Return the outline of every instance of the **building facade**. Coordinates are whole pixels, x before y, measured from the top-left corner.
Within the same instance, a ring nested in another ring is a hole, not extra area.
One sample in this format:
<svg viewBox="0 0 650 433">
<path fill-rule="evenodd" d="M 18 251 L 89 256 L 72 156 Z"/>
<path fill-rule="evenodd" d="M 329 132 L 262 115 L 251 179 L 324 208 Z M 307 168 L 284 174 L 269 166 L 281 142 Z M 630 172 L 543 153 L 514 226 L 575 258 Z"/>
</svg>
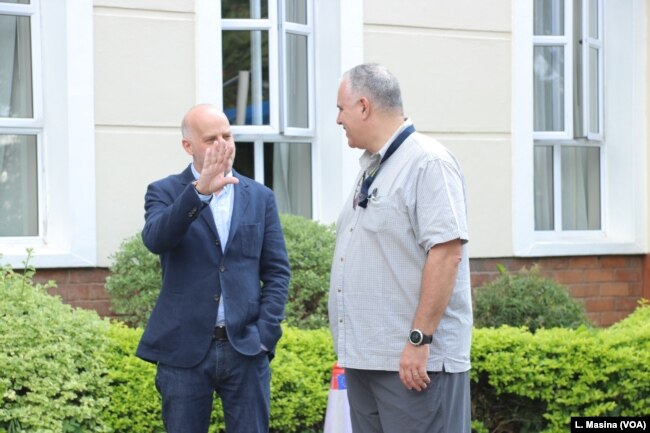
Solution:
<svg viewBox="0 0 650 433">
<path fill-rule="evenodd" d="M 363 61 L 386 64 L 402 82 L 406 113 L 420 131 L 438 139 L 456 154 L 467 176 L 473 285 L 478 286 L 495 276 L 498 262 L 513 270 L 534 264 L 570 288 L 572 295 L 583 300 L 593 320 L 606 326 L 629 314 L 641 297 L 650 298 L 650 266 L 648 236 L 648 47 L 648 3 L 644 0 L 457 0 L 414 0 L 407 3 L 381 0 L 0 0 L 0 250 L 3 262 L 20 268 L 28 247 L 33 249 L 38 278 L 56 280 L 59 288 L 52 290 L 71 303 L 110 314 L 103 284 L 112 255 L 123 240 L 143 228 L 143 197 L 148 183 L 184 168 L 190 161 L 180 146 L 180 120 L 188 107 L 205 101 L 221 106 L 230 118 L 237 141 L 236 169 L 274 189 L 280 210 L 329 223 L 335 220 L 356 176 L 358 151 L 349 149 L 340 127 L 335 124 L 337 83 L 342 72 Z"/>
</svg>

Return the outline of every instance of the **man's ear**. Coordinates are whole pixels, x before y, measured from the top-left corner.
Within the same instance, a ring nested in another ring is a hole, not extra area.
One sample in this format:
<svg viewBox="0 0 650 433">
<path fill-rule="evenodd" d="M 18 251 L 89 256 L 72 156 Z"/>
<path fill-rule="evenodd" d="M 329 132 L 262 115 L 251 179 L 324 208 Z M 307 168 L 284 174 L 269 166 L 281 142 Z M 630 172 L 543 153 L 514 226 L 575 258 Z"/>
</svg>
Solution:
<svg viewBox="0 0 650 433">
<path fill-rule="evenodd" d="M 368 99 L 364 97 L 361 97 L 359 102 L 360 102 L 362 109 L 362 114 L 364 118 L 368 117 L 370 113 L 370 104 Z"/>
<path fill-rule="evenodd" d="M 182 146 L 186 153 L 193 156 L 193 152 L 191 144 L 188 140 L 184 139 L 182 139 Z"/>
</svg>

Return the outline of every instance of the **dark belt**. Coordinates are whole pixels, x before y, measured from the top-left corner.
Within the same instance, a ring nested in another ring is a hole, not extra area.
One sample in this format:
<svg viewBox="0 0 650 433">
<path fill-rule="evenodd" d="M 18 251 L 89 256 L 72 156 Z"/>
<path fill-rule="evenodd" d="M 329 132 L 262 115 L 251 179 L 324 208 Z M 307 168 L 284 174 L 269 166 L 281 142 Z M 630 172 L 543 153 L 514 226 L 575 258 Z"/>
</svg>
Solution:
<svg viewBox="0 0 650 433">
<path fill-rule="evenodd" d="M 212 339 L 216 341 L 228 341 L 228 338 L 225 326 L 216 326 L 214 329 Z"/>
</svg>

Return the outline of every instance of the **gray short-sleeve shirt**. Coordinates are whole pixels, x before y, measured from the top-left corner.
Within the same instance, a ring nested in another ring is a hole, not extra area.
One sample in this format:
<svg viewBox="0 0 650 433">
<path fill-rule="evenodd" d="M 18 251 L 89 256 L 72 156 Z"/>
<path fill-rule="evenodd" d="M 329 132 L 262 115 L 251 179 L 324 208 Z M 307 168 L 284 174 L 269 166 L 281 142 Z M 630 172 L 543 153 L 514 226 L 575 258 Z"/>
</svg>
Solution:
<svg viewBox="0 0 650 433">
<path fill-rule="evenodd" d="M 331 272 L 329 306 L 330 325 L 339 362 L 343 367 L 374 370 L 398 371 L 400 358 L 419 300 L 422 272 L 428 250 L 434 245 L 457 239 L 463 240 L 462 256 L 453 293 L 434 336 L 427 365 L 428 371 L 460 372 L 469 370 L 472 320 L 470 277 L 467 244 L 468 236 L 464 178 L 459 165 L 451 153 L 435 140 L 417 132 L 410 135 L 399 148 L 382 166 L 370 188 L 371 197 L 366 208 L 351 206 L 365 170 L 377 162 L 378 156 L 365 152 L 360 159 L 361 169 L 358 180 L 337 221 L 337 237 Z M 407 120 L 395 133 L 380 152 L 384 153 L 389 143 L 411 122 Z"/>
</svg>

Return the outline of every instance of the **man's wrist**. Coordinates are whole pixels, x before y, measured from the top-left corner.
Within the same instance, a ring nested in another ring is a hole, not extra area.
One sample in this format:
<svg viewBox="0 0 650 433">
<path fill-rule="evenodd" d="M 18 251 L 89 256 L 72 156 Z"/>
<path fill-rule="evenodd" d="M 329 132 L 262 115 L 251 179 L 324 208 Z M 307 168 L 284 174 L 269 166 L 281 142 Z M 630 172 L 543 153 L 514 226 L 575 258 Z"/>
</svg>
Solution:
<svg viewBox="0 0 650 433">
<path fill-rule="evenodd" d="M 408 340 L 413 346 L 427 345 L 432 343 L 432 335 L 428 335 L 418 328 L 414 328 L 409 331 Z"/>
<path fill-rule="evenodd" d="M 195 190 L 199 195 L 204 196 L 209 196 L 210 194 L 203 193 L 203 192 L 199 190 L 198 185 L 198 180 L 197 180 L 193 182 L 192 183 L 192 184 Z"/>
</svg>

